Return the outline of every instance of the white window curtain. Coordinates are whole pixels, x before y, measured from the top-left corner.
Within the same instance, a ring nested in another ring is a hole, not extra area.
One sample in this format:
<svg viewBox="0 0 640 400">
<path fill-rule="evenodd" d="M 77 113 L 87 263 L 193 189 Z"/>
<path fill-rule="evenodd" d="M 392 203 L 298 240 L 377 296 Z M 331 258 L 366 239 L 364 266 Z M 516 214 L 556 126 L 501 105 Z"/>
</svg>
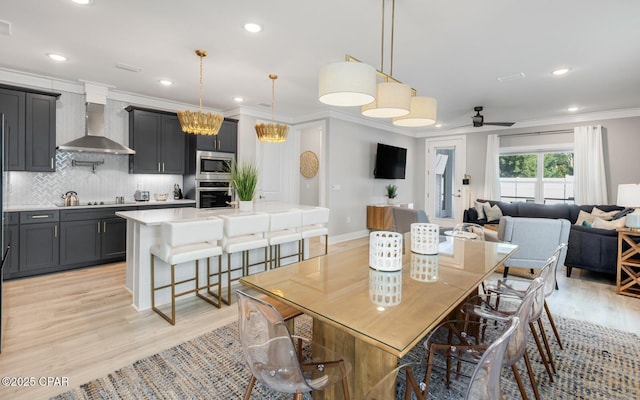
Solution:
<svg viewBox="0 0 640 400">
<path fill-rule="evenodd" d="M 601 205 L 608 204 L 607 193 L 607 186 L 602 139 L 602 126 L 583 126 L 574 128 L 574 188 L 575 204 L 581 204 Z"/>
<path fill-rule="evenodd" d="M 487 148 L 485 166 L 484 197 L 484 199 L 491 200 L 500 200 L 501 196 L 500 187 L 499 156 L 500 140 L 497 134 L 487 135 Z"/>
</svg>

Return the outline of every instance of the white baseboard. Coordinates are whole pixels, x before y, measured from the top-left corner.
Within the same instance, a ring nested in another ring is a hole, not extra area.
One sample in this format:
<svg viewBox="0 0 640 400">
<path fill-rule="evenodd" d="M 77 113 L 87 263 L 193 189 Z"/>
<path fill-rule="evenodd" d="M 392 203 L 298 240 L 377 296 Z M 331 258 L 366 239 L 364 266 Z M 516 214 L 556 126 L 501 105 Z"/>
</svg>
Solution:
<svg viewBox="0 0 640 400">
<path fill-rule="evenodd" d="M 363 231 L 350 232 L 350 233 L 334 236 L 330 236 L 329 239 L 329 244 L 333 244 L 340 243 L 345 241 L 357 239 L 369 236 L 370 232 L 369 230 L 361 230 Z"/>
</svg>

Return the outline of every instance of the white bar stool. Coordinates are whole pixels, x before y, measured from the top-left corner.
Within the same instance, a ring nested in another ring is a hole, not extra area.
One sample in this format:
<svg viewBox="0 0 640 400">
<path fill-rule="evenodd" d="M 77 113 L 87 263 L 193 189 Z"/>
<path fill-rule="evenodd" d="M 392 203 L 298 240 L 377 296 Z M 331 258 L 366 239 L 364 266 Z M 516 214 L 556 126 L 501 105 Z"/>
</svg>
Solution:
<svg viewBox="0 0 640 400">
<path fill-rule="evenodd" d="M 270 269 L 281 267 L 281 260 L 284 259 L 297 256 L 297 261 L 301 261 L 302 247 L 302 234 L 300 230 L 302 226 L 302 211 L 297 209 L 294 209 L 283 212 L 275 212 L 269 214 L 270 220 L 269 232 L 265 235 L 269 243 L 269 247 Z M 281 245 L 285 243 L 290 243 L 297 242 L 297 252 L 288 255 L 282 256 L 281 251 Z"/>
<path fill-rule="evenodd" d="M 231 298 L 231 274 L 235 271 L 241 271 L 240 277 L 232 279 L 236 280 L 243 276 L 250 275 L 250 267 L 262 264 L 264 264 L 266 270 L 269 261 L 267 251 L 269 244 L 265 236 L 269 229 L 269 214 L 256 213 L 255 214 L 221 215 L 224 220 L 224 233 L 222 241 L 223 250 L 227 255 L 227 293 L 226 300 L 223 296 L 222 301 L 226 304 L 230 304 Z M 251 264 L 249 258 L 249 250 L 264 248 L 264 260 Z M 231 261 L 231 255 L 235 253 L 241 253 L 241 265 L 233 267 Z"/>
<path fill-rule="evenodd" d="M 314 207 L 316 208 L 302 210 L 302 226 L 301 230 L 303 243 L 304 248 L 304 241 L 314 237 L 325 236 L 325 245 L 324 254 L 326 255 L 328 251 L 328 229 L 326 226 L 329 220 L 329 209 L 324 207 Z"/>
<path fill-rule="evenodd" d="M 203 220 L 172 222 L 165 222 L 161 224 L 161 236 L 160 243 L 151 247 L 151 275 L 152 309 L 170 323 L 175 326 L 175 298 L 195 292 L 197 296 L 220 309 L 221 289 L 220 272 L 222 248 L 217 241 L 223 238 L 223 220 L 216 218 Z M 170 265 L 170 284 L 155 287 L 155 257 Z M 156 291 L 171 288 L 171 314 L 170 318 L 155 305 Z M 195 276 L 176 282 L 175 265 L 195 261 Z M 199 276 L 199 259 L 207 259 L 207 280 L 205 285 L 201 286 Z M 211 273 L 210 257 L 218 256 L 218 265 L 217 272 Z M 176 287 L 190 282 L 194 282 L 193 288 L 186 291 L 176 292 Z M 199 293 L 206 288 L 208 293 L 216 298 L 217 302 Z M 215 283 L 211 283 L 211 279 L 214 275 L 218 278 Z M 212 286 L 217 288 L 217 294 L 211 291 Z"/>
</svg>

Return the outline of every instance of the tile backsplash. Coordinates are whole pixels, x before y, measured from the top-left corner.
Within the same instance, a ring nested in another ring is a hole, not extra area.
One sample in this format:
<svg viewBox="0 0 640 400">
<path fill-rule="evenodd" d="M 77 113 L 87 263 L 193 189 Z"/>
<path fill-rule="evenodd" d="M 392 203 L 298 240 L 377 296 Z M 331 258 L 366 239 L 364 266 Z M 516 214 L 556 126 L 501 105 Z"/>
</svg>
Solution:
<svg viewBox="0 0 640 400">
<path fill-rule="evenodd" d="M 10 171 L 5 174 L 4 190 L 5 206 L 35 205 L 40 206 L 51 206 L 62 202 L 61 196 L 68 191 L 76 191 L 81 204 L 97 201 L 113 202 L 116 196 L 124 196 L 126 201 L 132 201 L 135 190 L 139 187 L 143 190 L 149 190 L 152 200 L 155 193 L 167 193 L 170 199 L 173 195 L 173 188 L 176 183 L 183 189 L 183 175 L 128 174 L 129 157 L 124 155 L 70 152 L 57 150 L 56 155 L 56 172 L 51 173 L 25 172 Z M 105 164 L 97 165 L 95 174 L 90 166 L 72 166 L 72 160 L 85 161 L 104 161 Z"/>
</svg>

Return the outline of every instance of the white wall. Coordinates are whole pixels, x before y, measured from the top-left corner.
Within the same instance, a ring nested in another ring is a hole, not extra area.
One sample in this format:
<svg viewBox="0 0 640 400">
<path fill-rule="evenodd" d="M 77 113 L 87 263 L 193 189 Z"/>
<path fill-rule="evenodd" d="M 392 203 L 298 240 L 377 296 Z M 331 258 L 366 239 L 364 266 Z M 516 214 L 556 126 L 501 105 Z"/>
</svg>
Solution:
<svg viewBox="0 0 640 400">
<path fill-rule="evenodd" d="M 335 236 L 366 232 L 366 205 L 386 203 L 385 186 L 390 183 L 398 185 L 398 203 L 416 203 L 422 195 L 416 189 L 416 166 L 424 158 L 417 145 L 417 139 L 410 137 L 330 117 L 328 124 L 327 137 L 328 177 L 327 188 L 328 206 L 331 210 L 329 228 L 329 236 Z M 407 148 L 407 162 L 406 179 L 400 180 L 373 179 L 373 170 L 375 165 L 376 147 L 378 142 L 390 145 Z"/>
<path fill-rule="evenodd" d="M 513 129 L 488 132 L 481 132 L 467 135 L 467 169 L 472 178 L 472 199 L 482 197 L 484 181 L 484 173 L 486 150 L 486 135 L 493 133 L 504 135 L 522 133 L 572 129 L 576 126 L 593 125 L 602 125 L 604 133 L 605 166 L 608 183 L 607 187 L 609 203 L 615 204 L 618 184 L 625 183 L 640 183 L 640 158 L 637 153 L 640 146 L 640 117 L 605 119 L 569 124 L 560 124 L 531 128 Z M 569 141 L 572 142 L 572 134 L 552 135 L 526 136 L 526 139 L 507 138 L 503 140 L 508 146 L 518 142 L 522 145 L 543 145 Z"/>
</svg>

